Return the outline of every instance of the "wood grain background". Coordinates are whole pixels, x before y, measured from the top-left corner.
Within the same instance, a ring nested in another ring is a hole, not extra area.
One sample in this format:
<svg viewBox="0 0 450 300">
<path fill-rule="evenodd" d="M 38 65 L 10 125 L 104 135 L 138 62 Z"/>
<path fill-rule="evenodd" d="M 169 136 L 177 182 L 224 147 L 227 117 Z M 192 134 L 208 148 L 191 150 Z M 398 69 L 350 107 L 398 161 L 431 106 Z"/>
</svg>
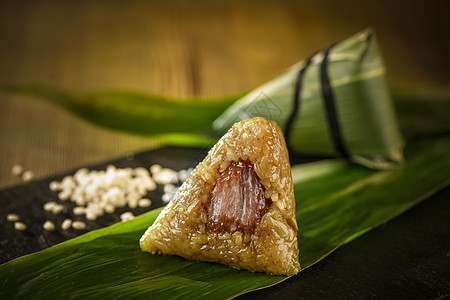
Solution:
<svg viewBox="0 0 450 300">
<path fill-rule="evenodd" d="M 376 29 L 388 70 L 388 80 L 393 85 L 450 85 L 450 26 L 447 1 L 334 1 L 330 0 L 314 1 L 114 1 L 109 0 L 95 1 L 4 1 L 0 1 L 0 83 L 23 83 L 36 82 L 75 91 L 107 89 L 128 89 L 180 97 L 225 95 L 251 89 L 272 78 L 291 65 L 315 52 L 370 26 Z M 20 178 L 13 176 L 10 169 L 16 163 L 34 172 L 38 179 L 82 166 L 123 156 L 128 152 L 142 151 L 158 147 L 157 143 L 144 138 L 110 131 L 91 126 L 61 110 L 31 97 L 0 92 L 0 188 L 20 183 Z"/>
</svg>

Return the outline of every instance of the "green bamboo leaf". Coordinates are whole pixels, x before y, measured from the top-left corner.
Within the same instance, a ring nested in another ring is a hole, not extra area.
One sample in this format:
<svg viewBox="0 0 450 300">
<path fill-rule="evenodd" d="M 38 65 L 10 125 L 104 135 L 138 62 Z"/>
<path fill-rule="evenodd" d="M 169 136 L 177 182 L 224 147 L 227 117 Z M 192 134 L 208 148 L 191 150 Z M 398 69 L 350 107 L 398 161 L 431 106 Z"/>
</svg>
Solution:
<svg viewBox="0 0 450 300">
<path fill-rule="evenodd" d="M 414 138 L 446 133 L 450 132 L 450 120 L 449 116 L 450 110 L 450 87 L 436 86 L 427 87 L 423 86 L 419 87 L 392 87 L 391 91 L 399 118 L 400 127 L 407 138 Z"/>
<path fill-rule="evenodd" d="M 217 143 L 218 137 L 213 136 L 206 134 L 184 133 L 175 133 L 167 132 L 169 133 L 164 133 L 151 135 L 151 138 L 160 143 L 164 145 L 176 146 L 189 147 L 202 147 L 206 148 Z"/>
<path fill-rule="evenodd" d="M 141 252 L 138 243 L 139 238 L 161 211 L 157 209 L 126 222 L 92 232 L 37 253 L 22 257 L 0 266 L 0 298 L 5 299 L 81 299 L 167 298 L 211 298 L 218 299 L 229 298 L 276 284 L 288 278 L 284 276 L 274 276 L 240 270 L 216 264 L 190 261 L 174 256 L 160 256 Z M 398 215 L 450 183 L 450 137 L 444 136 L 420 140 L 410 144 L 406 151 L 407 163 L 401 168 L 390 171 L 375 171 L 341 160 L 322 161 L 310 164 L 294 166 L 292 170 L 294 179 L 299 229 L 300 263 L 303 269 L 309 267 L 321 260 L 339 246 Z"/>
<path fill-rule="evenodd" d="M 179 129 L 182 121 L 190 118 L 178 113 L 182 111 L 184 106 L 178 101 L 159 96 L 155 96 L 132 92 L 110 91 L 106 93 L 97 93 L 93 92 L 80 95 L 41 85 L 18 85 L 14 86 L 0 85 L 0 89 L 11 92 L 26 93 L 43 99 L 66 109 L 70 112 L 81 117 L 93 124 L 113 129 L 147 135 L 163 144 L 178 146 L 205 147 L 214 144 L 217 140 L 217 135 L 191 132 L 173 132 L 174 129 L 180 131 L 186 128 Z M 450 132 L 450 119 L 447 114 L 450 110 L 450 89 L 442 86 L 422 87 L 394 87 L 390 89 L 402 131 L 407 138 L 420 137 Z M 149 120 L 144 120 L 133 117 L 134 112 L 130 105 L 123 105 L 137 95 L 140 96 L 140 106 L 146 106 L 145 110 L 152 110 L 155 100 L 158 104 L 167 102 L 168 111 L 164 112 L 164 122 L 171 126 L 155 126 L 156 121 L 152 121 L 154 111 L 148 116 Z M 235 102 L 242 95 L 237 95 L 211 101 L 208 109 L 202 113 L 197 121 L 202 124 L 201 128 L 204 133 L 210 130 L 209 120 L 215 117 L 207 114 L 216 114 L 225 107 Z M 110 122 L 107 111 L 103 110 L 98 113 L 89 112 L 92 103 L 79 100 L 84 98 L 99 99 L 105 98 L 118 99 L 126 109 L 116 107 L 116 101 L 107 102 L 107 105 L 112 105 L 115 109 L 115 122 Z M 199 99 L 191 99 L 194 103 L 198 103 Z M 96 97 L 86 96 L 91 94 L 100 96 Z M 201 99 L 200 104 L 207 100 Z"/>
<path fill-rule="evenodd" d="M 195 98 L 183 100 L 179 100 L 130 91 L 114 91 L 79 93 L 71 93 L 52 87 L 33 84 L 27 85 L 0 85 L 0 89 L 11 92 L 30 94 L 30 95 L 41 98 L 65 109 L 79 117 L 94 124 L 112 129 L 130 132 L 136 134 L 149 136 L 167 144 L 175 145 L 204 146 L 210 144 L 218 138 L 204 133 L 211 133 L 211 123 L 216 118 L 241 95 L 235 95 L 214 99 L 205 99 Z"/>
<path fill-rule="evenodd" d="M 296 180 L 296 174 L 302 173 L 302 167 L 293 167 L 298 219 L 300 231 L 300 247 L 301 266 L 305 268 L 311 266 L 341 245 L 350 241 L 371 229 L 397 216 L 439 190 L 450 184 L 450 155 L 448 151 L 450 144 L 449 135 L 434 139 L 425 139 L 415 143 L 406 149 L 407 163 L 400 169 L 393 171 L 375 171 L 352 165 L 344 161 L 338 162 L 321 162 L 311 166 L 321 169 L 323 163 L 330 171 L 322 175 Z"/>
</svg>

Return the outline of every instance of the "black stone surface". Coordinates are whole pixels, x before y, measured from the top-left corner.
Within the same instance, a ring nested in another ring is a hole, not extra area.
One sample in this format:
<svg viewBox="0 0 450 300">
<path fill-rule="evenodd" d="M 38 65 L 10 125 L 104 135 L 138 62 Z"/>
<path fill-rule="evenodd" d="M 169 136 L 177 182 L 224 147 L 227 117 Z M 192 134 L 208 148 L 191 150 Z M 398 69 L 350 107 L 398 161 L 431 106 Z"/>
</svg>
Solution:
<svg viewBox="0 0 450 300">
<path fill-rule="evenodd" d="M 450 188 L 446 188 L 397 218 L 369 232 L 337 250 L 320 262 L 295 276 L 273 287 L 243 295 L 239 298 L 258 299 L 385 299 L 443 299 L 450 298 Z M 0 264 L 15 258 L 38 251 L 80 235 L 86 232 L 113 224 L 120 221 L 120 213 L 131 210 L 126 208 L 118 209 L 114 214 L 106 215 L 94 221 L 87 221 L 87 230 L 60 230 L 60 224 L 66 218 L 85 221 L 84 217 L 73 215 L 72 209 L 75 205 L 68 201 L 62 202 L 58 200 L 57 194 L 49 190 L 48 185 L 52 180 L 61 180 L 64 176 L 73 174 L 76 170 L 66 174 L 14 187 L 0 191 Z M 149 167 L 154 163 L 177 170 L 193 167 L 204 157 L 205 151 L 183 148 L 165 148 L 136 155 L 132 160 L 125 158 L 88 167 L 89 169 L 104 170 L 109 163 L 119 168 L 130 167 Z M 157 190 L 147 195 L 153 201 L 150 208 L 138 208 L 131 211 L 136 215 L 163 205 L 161 200 L 162 186 L 158 186 Z M 43 204 L 49 201 L 63 203 L 67 209 L 57 216 L 43 210 Z M 16 213 L 27 226 L 27 230 L 21 232 L 14 229 L 13 223 L 5 220 L 8 213 Z M 54 231 L 46 231 L 41 227 L 46 220 L 52 220 L 58 228 Z M 305 161 L 296 158 L 295 163 Z"/>
</svg>

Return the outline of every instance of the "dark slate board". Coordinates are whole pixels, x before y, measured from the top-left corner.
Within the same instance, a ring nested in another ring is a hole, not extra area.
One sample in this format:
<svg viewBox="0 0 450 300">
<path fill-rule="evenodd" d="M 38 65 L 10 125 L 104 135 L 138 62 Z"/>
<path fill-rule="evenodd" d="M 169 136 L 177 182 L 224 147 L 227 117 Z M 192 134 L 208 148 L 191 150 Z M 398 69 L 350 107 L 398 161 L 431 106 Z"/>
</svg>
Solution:
<svg viewBox="0 0 450 300">
<path fill-rule="evenodd" d="M 399 217 L 369 232 L 339 249 L 317 264 L 282 283 L 273 287 L 243 295 L 241 298 L 259 299 L 311 299 L 324 298 L 341 299 L 354 298 L 427 299 L 442 299 L 450 297 L 450 188 L 447 188 Z M 43 210 L 43 203 L 50 201 L 58 201 L 57 195 L 48 189 L 49 183 L 54 180 L 61 180 L 64 176 L 73 174 L 76 170 L 56 177 L 29 183 L 0 191 L 0 263 L 41 250 L 80 235 L 86 232 L 116 223 L 121 213 L 130 209 L 126 208 L 120 209 L 114 214 L 104 216 L 93 222 L 87 222 L 88 228 L 82 231 L 70 229 L 66 231 L 59 229 L 59 225 L 66 218 L 85 221 L 83 217 L 73 215 L 71 208 L 75 206 L 70 202 L 64 202 L 67 208 L 65 212 L 56 216 Z M 149 167 L 154 163 L 177 170 L 193 167 L 204 157 L 205 151 L 183 148 L 164 148 L 136 155 L 132 160 L 122 159 L 87 167 L 92 170 L 104 170 L 109 163 L 119 168 L 130 167 Z M 157 190 L 148 195 L 152 202 L 151 208 L 139 208 L 132 210 L 136 216 L 145 211 L 162 206 L 162 187 L 158 186 Z M 27 225 L 27 230 L 23 232 L 15 231 L 12 223 L 5 220 L 8 213 L 17 213 Z M 46 219 L 54 221 L 57 226 L 57 230 L 49 232 L 41 228 Z M 312 160 L 296 158 L 290 161 L 297 163 Z"/>
</svg>

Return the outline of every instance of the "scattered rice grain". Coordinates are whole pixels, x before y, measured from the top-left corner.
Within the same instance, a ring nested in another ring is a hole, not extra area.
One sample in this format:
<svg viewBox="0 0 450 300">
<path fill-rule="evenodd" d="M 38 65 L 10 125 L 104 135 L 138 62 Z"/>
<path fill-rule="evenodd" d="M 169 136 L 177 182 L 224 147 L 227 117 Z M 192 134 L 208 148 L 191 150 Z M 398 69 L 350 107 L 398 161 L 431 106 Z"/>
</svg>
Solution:
<svg viewBox="0 0 450 300">
<path fill-rule="evenodd" d="M 25 171 L 22 175 L 22 179 L 27 182 L 32 180 L 34 176 L 34 173 L 32 171 L 29 170 Z"/>
<path fill-rule="evenodd" d="M 68 200 L 70 198 L 71 194 L 71 192 L 67 190 L 64 189 L 58 194 L 58 198 L 63 201 Z"/>
<path fill-rule="evenodd" d="M 130 220 L 134 218 L 134 216 L 132 212 L 125 212 L 121 214 L 120 217 L 120 218 L 122 221 L 123 222 Z"/>
<path fill-rule="evenodd" d="M 155 174 L 152 173 L 154 181 L 159 184 L 164 184 L 177 183 L 178 181 L 178 176 L 177 172 L 171 169 L 167 168 L 164 168 L 160 170 Z"/>
<path fill-rule="evenodd" d="M 72 224 L 72 220 L 70 219 L 66 219 L 62 222 L 61 227 L 64 230 L 66 230 L 70 228 Z"/>
<path fill-rule="evenodd" d="M 104 208 L 105 212 L 110 214 L 113 213 L 114 213 L 115 209 L 115 208 L 111 203 L 110 205 L 109 203 L 105 205 Z"/>
<path fill-rule="evenodd" d="M 84 207 L 79 206 L 74 208 L 73 209 L 73 213 L 76 215 L 80 215 L 85 214 L 86 210 Z"/>
<path fill-rule="evenodd" d="M 179 182 L 184 182 L 189 176 L 192 173 L 193 169 L 194 168 L 190 168 L 186 170 L 183 169 L 178 172 L 178 178 Z"/>
<path fill-rule="evenodd" d="M 81 221 L 75 221 L 73 222 L 72 223 L 72 228 L 79 230 L 87 229 L 86 228 L 86 223 L 85 223 Z"/>
<path fill-rule="evenodd" d="M 43 207 L 45 211 L 49 211 L 48 212 L 52 211 L 55 205 L 58 205 L 55 202 L 51 201 L 50 202 L 46 202 Z"/>
<path fill-rule="evenodd" d="M 14 222 L 19 220 L 20 219 L 18 215 L 13 213 L 9 214 L 7 216 L 7 221 Z"/>
<path fill-rule="evenodd" d="M 165 193 L 176 193 L 178 189 L 178 187 L 172 184 L 165 184 L 163 189 Z"/>
<path fill-rule="evenodd" d="M 57 214 L 61 213 L 64 209 L 64 206 L 62 205 L 56 204 L 52 207 L 51 211 L 53 214 Z"/>
<path fill-rule="evenodd" d="M 51 231 L 55 230 L 55 226 L 53 222 L 49 220 L 47 220 L 43 225 L 43 229 L 46 230 Z"/>
<path fill-rule="evenodd" d="M 140 199 L 138 202 L 138 206 L 141 207 L 147 207 L 151 206 L 152 203 L 150 199 L 146 198 L 142 198 L 144 199 Z"/>
<path fill-rule="evenodd" d="M 15 176 L 19 176 L 21 175 L 23 171 L 23 167 L 20 165 L 19 164 L 15 164 L 14 166 L 13 164 L 12 170 L 12 174 Z"/>
<path fill-rule="evenodd" d="M 14 223 L 14 228 L 19 231 L 22 231 L 26 230 L 27 227 L 25 223 L 19 221 Z"/>
<path fill-rule="evenodd" d="M 60 183 L 56 181 L 52 181 L 49 185 L 49 189 L 52 191 L 57 191 L 61 189 Z"/>
<path fill-rule="evenodd" d="M 134 199 L 129 199 L 128 202 L 128 207 L 131 209 L 135 209 L 138 205 L 138 199 L 132 198 Z"/>
<path fill-rule="evenodd" d="M 97 215 L 95 211 L 91 210 L 86 210 L 86 212 L 85 216 L 87 220 L 94 221 L 97 219 Z"/>
<path fill-rule="evenodd" d="M 166 193 L 162 195 L 162 201 L 166 203 L 170 202 L 173 197 L 173 195 L 168 193 Z"/>
<path fill-rule="evenodd" d="M 153 175 L 157 174 L 162 168 L 159 164 L 154 164 L 150 167 L 150 171 L 152 174 Z"/>
</svg>

